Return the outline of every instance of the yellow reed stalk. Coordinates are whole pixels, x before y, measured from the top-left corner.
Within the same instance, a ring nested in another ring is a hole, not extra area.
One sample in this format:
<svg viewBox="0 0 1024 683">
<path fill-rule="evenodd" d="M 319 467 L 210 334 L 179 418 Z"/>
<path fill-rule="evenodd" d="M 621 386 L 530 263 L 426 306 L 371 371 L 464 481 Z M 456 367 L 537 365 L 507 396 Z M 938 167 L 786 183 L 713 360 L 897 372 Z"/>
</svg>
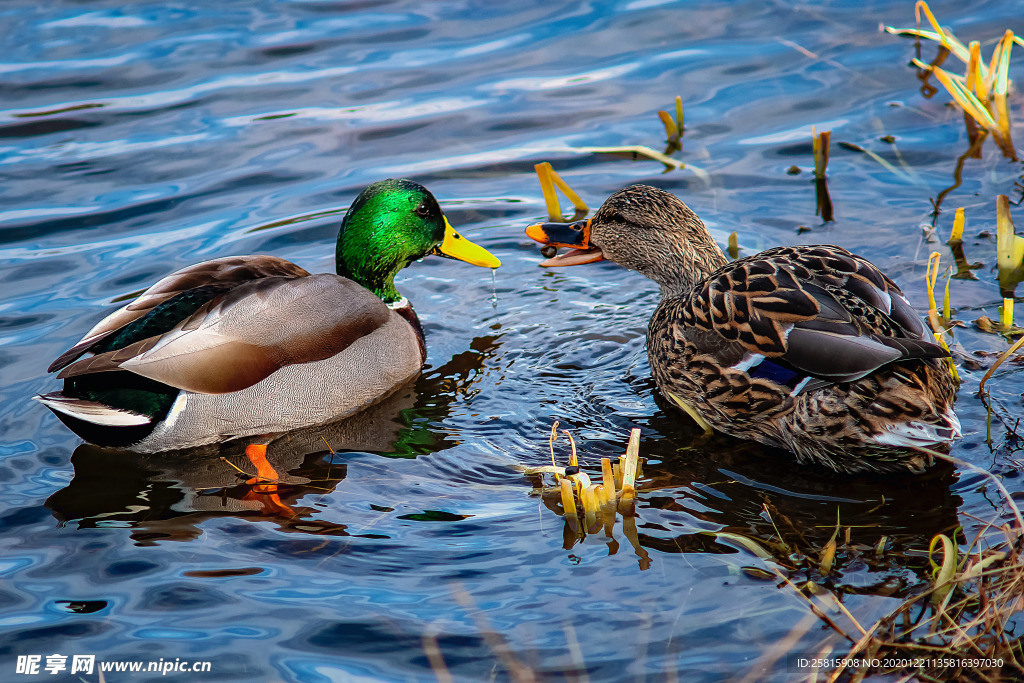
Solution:
<svg viewBox="0 0 1024 683">
<path fill-rule="evenodd" d="M 584 489 L 591 486 L 591 482 L 588 475 L 585 472 L 581 471 L 567 477 L 572 483 L 577 497 L 581 497 Z"/>
<path fill-rule="evenodd" d="M 535 171 L 538 177 L 548 213 L 549 219 L 554 222 L 563 220 L 560 205 L 550 175 L 553 171 L 549 162 L 543 162 L 535 165 Z"/>
<path fill-rule="evenodd" d="M 834 562 L 835 555 L 837 548 L 837 539 L 840 529 L 839 510 L 837 506 L 837 523 L 834 531 L 830 539 L 825 545 L 821 553 L 820 568 L 821 575 L 829 575 Z"/>
<path fill-rule="evenodd" d="M 563 217 L 555 188 L 560 189 L 578 211 L 582 211 L 585 215 L 590 209 L 578 195 L 554 170 L 549 162 L 543 162 L 534 166 L 538 176 L 550 221 L 563 221 Z"/>
<path fill-rule="evenodd" d="M 551 168 L 549 163 L 549 170 L 550 177 L 555 186 L 563 192 L 573 205 L 575 209 L 585 214 L 589 211 L 589 207 L 569 185 Z"/>
<path fill-rule="evenodd" d="M 819 134 L 814 126 L 812 126 L 812 146 L 815 169 L 815 177 L 819 179 L 825 178 L 825 176 L 829 155 L 830 131 L 824 131 Z"/>
<path fill-rule="evenodd" d="M 1008 86 L 1008 73 L 1010 53 L 1014 40 L 1014 34 L 1008 28 L 995 47 L 985 79 L 985 89 L 996 94 L 1006 94 Z"/>
<path fill-rule="evenodd" d="M 639 446 L 640 430 L 634 427 L 631 431 L 627 448 L 623 461 L 622 478 L 622 490 L 619 498 L 620 504 L 620 509 L 622 504 L 631 505 L 635 497 L 635 482 L 639 452 Z"/>
<path fill-rule="evenodd" d="M 616 493 L 616 485 L 614 476 L 612 470 L 612 466 L 610 458 L 604 457 L 601 459 L 602 475 L 602 484 L 606 493 L 610 494 L 610 498 L 614 500 Z"/>
<path fill-rule="evenodd" d="M 590 486 L 582 490 L 581 501 L 585 515 L 585 530 L 588 531 L 597 524 L 597 511 L 599 507 L 596 501 L 594 490 L 596 486 Z"/>
<path fill-rule="evenodd" d="M 943 321 L 947 323 L 951 320 L 950 285 L 950 283 L 952 276 L 952 269 L 948 268 L 946 274 L 946 282 L 944 294 L 943 309 Z"/>
<path fill-rule="evenodd" d="M 967 89 L 977 94 L 979 99 L 984 100 L 988 99 L 978 89 L 983 87 L 984 77 L 981 71 L 980 43 L 977 41 L 972 41 L 969 45 L 970 57 L 967 68 L 966 75 L 966 85 Z"/>
<path fill-rule="evenodd" d="M 926 281 L 928 293 L 929 305 L 929 312 L 937 311 L 937 307 L 933 289 L 936 283 L 941 256 L 940 252 L 932 252 L 929 257 L 926 269 Z"/>
<path fill-rule="evenodd" d="M 684 124 L 682 100 L 680 96 L 675 97 L 675 119 L 669 112 L 662 110 L 658 110 L 658 115 L 665 128 L 667 141 L 670 145 L 670 149 L 679 149 L 678 144 L 684 133 Z"/>
<path fill-rule="evenodd" d="M 999 267 L 1005 269 L 1019 267 L 1024 261 L 1024 237 L 1016 235 L 1012 217 L 1010 213 L 1008 196 L 1004 195 L 997 195 L 997 254 Z"/>
<path fill-rule="evenodd" d="M 950 244 L 962 241 L 962 237 L 965 224 L 965 210 L 962 206 L 956 209 L 953 226 L 949 242 Z"/>
<path fill-rule="evenodd" d="M 943 333 L 942 321 L 940 321 L 934 290 L 938 275 L 941 258 L 939 252 L 932 252 L 929 256 L 926 272 L 926 281 L 929 303 L 928 319 L 937 343 L 946 351 L 950 350 Z M 946 294 L 944 300 L 943 311 L 946 316 L 945 321 L 949 321 L 949 278 L 947 278 Z M 959 374 L 951 356 L 947 361 L 951 374 L 958 383 L 960 382 Z"/>
<path fill-rule="evenodd" d="M 1013 31 L 1007 30 L 997 47 L 993 57 L 993 62 L 988 75 L 993 81 L 993 102 L 998 121 L 998 126 L 1004 149 L 1008 150 L 1008 156 L 1015 156 L 1010 135 L 1010 116 L 1006 98 L 1009 80 L 1008 73 L 1010 53 L 1014 41 Z"/>
<path fill-rule="evenodd" d="M 571 454 L 569 464 L 570 467 L 577 467 L 579 466 L 576 447 L 574 440 L 571 434 L 568 430 L 562 430 L 567 436 L 569 440 L 571 448 Z"/>
<path fill-rule="evenodd" d="M 564 511 L 564 517 L 577 516 L 577 510 L 573 493 L 573 487 L 568 479 L 562 479 L 560 486 L 561 498 Z"/>
<path fill-rule="evenodd" d="M 1013 325 L 1013 305 L 1012 292 L 1020 278 L 1020 270 L 1024 265 L 1024 237 L 1016 235 L 1007 195 L 997 195 L 997 215 L 996 220 L 997 226 L 997 267 L 1001 289 L 1005 292 L 1010 292 L 1012 297 L 1005 297 L 1001 318 L 1002 324 L 1008 328 Z"/>
<path fill-rule="evenodd" d="M 670 142 L 676 135 L 676 123 L 668 112 L 663 110 L 658 110 L 658 115 L 665 128 L 667 138 Z"/>
<path fill-rule="evenodd" d="M 549 450 L 551 458 L 552 467 L 558 468 L 554 453 L 554 444 L 557 439 L 557 428 L 559 424 L 557 420 L 553 422 L 549 436 Z M 557 484 L 561 481 L 561 476 L 558 472 L 553 474 L 555 483 Z M 540 175 L 540 171 L 538 171 L 538 175 Z M 542 187 L 543 185 L 543 179 L 542 181 Z M 556 201 L 556 206 L 557 204 L 557 198 Z"/>
</svg>

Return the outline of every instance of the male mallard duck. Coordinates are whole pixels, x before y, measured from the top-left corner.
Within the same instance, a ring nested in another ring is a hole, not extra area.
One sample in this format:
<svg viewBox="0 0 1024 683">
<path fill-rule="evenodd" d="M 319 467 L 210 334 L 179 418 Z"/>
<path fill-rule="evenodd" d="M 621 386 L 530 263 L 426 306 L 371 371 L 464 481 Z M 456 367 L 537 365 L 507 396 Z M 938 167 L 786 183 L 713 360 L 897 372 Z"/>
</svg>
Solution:
<svg viewBox="0 0 1024 683">
<path fill-rule="evenodd" d="M 637 184 L 614 193 L 589 221 L 531 225 L 526 235 L 544 244 L 574 248 L 568 253 L 543 261 L 542 266 L 574 265 L 608 259 L 642 274 L 661 285 L 662 298 L 649 323 L 647 342 L 650 365 L 659 390 L 704 427 L 792 451 L 800 462 L 814 461 L 844 472 L 863 471 L 922 470 L 931 460 L 907 447 L 943 445 L 960 436 L 960 424 L 952 409 L 955 387 L 945 360 L 950 354 L 937 345 L 896 284 L 869 262 L 837 246 L 823 245 L 773 248 L 729 263 L 698 216 L 670 192 Z"/>
<path fill-rule="evenodd" d="M 35 397 L 54 412 L 72 431 L 93 444 L 150 452 L 187 448 L 239 437 L 274 433 L 327 422 L 353 413 L 386 397 L 418 374 L 426 357 L 422 328 L 410 303 L 396 290 L 393 279 L 399 270 L 427 254 L 437 253 L 485 267 L 499 267 L 498 258 L 454 232 L 433 195 L 425 187 L 408 180 L 384 180 L 367 187 L 352 204 L 341 223 L 336 250 L 336 274 L 313 274 L 281 258 L 255 255 L 220 258 L 184 268 L 160 280 L 131 303 L 106 317 L 48 368 L 65 381 L 63 390 Z"/>
</svg>

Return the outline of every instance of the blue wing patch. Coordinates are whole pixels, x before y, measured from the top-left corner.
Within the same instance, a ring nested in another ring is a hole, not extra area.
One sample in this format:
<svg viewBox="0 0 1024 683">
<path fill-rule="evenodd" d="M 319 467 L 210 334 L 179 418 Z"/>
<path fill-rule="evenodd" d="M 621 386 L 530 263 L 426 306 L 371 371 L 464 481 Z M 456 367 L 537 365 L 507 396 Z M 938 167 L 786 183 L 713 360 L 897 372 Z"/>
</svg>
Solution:
<svg viewBox="0 0 1024 683">
<path fill-rule="evenodd" d="M 753 378 L 765 379 L 787 387 L 793 390 L 791 395 L 797 395 L 812 377 L 767 358 L 748 370 L 748 375 Z"/>
</svg>

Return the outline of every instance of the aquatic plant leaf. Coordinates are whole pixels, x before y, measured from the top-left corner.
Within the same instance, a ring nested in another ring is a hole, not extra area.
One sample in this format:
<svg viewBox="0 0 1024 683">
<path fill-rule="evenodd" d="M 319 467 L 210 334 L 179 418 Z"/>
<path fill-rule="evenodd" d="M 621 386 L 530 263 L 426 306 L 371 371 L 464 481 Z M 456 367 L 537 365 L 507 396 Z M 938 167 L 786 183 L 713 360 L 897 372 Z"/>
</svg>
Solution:
<svg viewBox="0 0 1024 683">
<path fill-rule="evenodd" d="M 771 553 L 754 540 L 738 534 L 730 532 L 723 532 L 710 532 L 717 540 L 726 541 L 750 552 L 761 559 L 775 561 Z"/>
<path fill-rule="evenodd" d="M 935 589 L 930 599 L 934 605 L 942 605 L 955 586 L 953 579 L 957 564 L 957 552 L 951 539 L 943 534 L 938 534 L 932 538 L 929 547 L 929 560 L 936 571 L 933 582 Z M 941 565 L 936 564 L 931 558 L 936 545 L 941 542 L 943 549 L 943 557 Z"/>
</svg>

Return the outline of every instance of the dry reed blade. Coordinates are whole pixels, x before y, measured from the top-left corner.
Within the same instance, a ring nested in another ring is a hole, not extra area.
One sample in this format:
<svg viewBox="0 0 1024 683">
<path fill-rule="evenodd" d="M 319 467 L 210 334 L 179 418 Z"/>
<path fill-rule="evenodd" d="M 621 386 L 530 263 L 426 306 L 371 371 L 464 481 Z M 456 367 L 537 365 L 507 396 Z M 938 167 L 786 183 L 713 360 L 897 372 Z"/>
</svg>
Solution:
<svg viewBox="0 0 1024 683">
<path fill-rule="evenodd" d="M 983 395 L 986 384 L 993 374 L 1002 364 L 1007 359 L 1016 351 L 1024 345 L 1024 334 L 1016 342 L 1000 355 L 984 375 L 979 385 L 978 396 Z"/>
</svg>

